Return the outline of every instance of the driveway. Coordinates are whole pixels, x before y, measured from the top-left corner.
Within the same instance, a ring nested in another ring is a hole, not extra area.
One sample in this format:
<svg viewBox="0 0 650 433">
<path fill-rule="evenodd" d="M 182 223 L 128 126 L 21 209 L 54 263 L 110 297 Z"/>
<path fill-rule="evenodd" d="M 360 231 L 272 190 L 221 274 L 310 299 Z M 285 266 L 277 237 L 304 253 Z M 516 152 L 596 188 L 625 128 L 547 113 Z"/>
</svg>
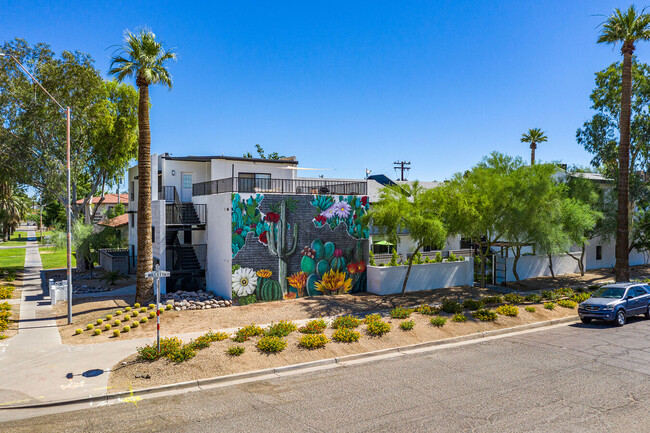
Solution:
<svg viewBox="0 0 650 433">
<path fill-rule="evenodd" d="M 327 431 L 467 431 L 490 432 L 539 431 L 601 432 L 645 430 L 650 419 L 650 321 L 633 319 L 624 328 L 615 328 L 600 324 L 566 326 L 408 356 L 386 359 L 339 368 L 183 394 L 114 405 L 0 424 L 0 429 L 7 432 L 65 431 L 76 432 L 121 430 L 127 424 L 130 431 L 164 431 L 175 432 L 240 431 L 257 432 L 271 429 L 278 432 Z"/>
</svg>

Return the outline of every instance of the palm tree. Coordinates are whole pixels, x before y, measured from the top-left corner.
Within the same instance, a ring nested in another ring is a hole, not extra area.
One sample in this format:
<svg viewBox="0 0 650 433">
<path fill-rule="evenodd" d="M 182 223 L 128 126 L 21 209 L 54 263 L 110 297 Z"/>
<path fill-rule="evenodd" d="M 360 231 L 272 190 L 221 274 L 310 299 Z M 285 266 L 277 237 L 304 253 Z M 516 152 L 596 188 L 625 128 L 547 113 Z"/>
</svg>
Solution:
<svg viewBox="0 0 650 433">
<path fill-rule="evenodd" d="M 539 128 L 532 128 L 534 129 L 529 129 L 527 133 L 522 134 L 520 141 L 523 143 L 530 143 L 531 155 L 531 165 L 535 165 L 535 152 L 538 143 L 547 142 L 547 137 L 543 131 Z"/>
<path fill-rule="evenodd" d="M 0 182 L 0 220 L 1 236 L 3 240 L 7 240 L 8 238 L 20 223 L 27 216 L 28 210 L 27 198 L 16 193 L 20 191 L 11 184 L 7 182 Z"/>
<path fill-rule="evenodd" d="M 650 15 L 646 14 L 645 9 L 638 12 L 632 4 L 625 12 L 616 8 L 611 16 L 602 24 L 602 30 L 597 42 L 615 45 L 618 43 L 622 43 L 621 52 L 623 57 L 621 101 L 619 127 L 620 139 L 618 154 L 619 169 L 617 190 L 618 198 L 615 274 L 616 272 L 616 282 L 629 281 L 629 180 L 631 101 L 632 70 L 632 58 L 636 41 L 650 39 Z"/>
<path fill-rule="evenodd" d="M 138 240 L 137 247 L 136 302 L 143 303 L 152 297 L 152 280 L 145 278 L 145 273 L 152 270 L 152 227 L 151 204 L 151 159 L 150 148 L 151 142 L 149 120 L 149 85 L 160 84 L 172 88 L 172 76 L 166 68 L 168 61 L 176 59 L 176 55 L 173 51 L 165 48 L 162 43 L 156 41 L 154 33 L 148 29 L 143 28 L 134 33 L 126 31 L 123 45 L 115 52 L 111 62 L 109 74 L 113 75 L 121 82 L 128 77 L 134 78 L 139 91 L 138 122 L 139 131 L 138 168 L 138 193 L 137 226 Z"/>
</svg>

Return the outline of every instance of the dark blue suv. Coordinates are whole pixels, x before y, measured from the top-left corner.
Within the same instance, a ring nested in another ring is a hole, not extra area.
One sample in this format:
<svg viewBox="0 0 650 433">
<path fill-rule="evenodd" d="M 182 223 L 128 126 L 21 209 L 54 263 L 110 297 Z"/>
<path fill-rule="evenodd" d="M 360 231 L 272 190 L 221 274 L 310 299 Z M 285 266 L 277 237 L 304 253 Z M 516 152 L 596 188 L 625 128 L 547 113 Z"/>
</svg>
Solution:
<svg viewBox="0 0 650 433">
<path fill-rule="evenodd" d="M 617 326 L 624 326 L 627 317 L 643 314 L 648 319 L 650 319 L 650 288 L 647 284 L 633 283 L 617 283 L 604 286 L 600 288 L 593 293 L 591 298 L 579 304 L 578 309 L 578 313 L 580 318 L 583 323 L 589 323 L 593 319 L 599 319 L 611 322 Z"/>
</svg>

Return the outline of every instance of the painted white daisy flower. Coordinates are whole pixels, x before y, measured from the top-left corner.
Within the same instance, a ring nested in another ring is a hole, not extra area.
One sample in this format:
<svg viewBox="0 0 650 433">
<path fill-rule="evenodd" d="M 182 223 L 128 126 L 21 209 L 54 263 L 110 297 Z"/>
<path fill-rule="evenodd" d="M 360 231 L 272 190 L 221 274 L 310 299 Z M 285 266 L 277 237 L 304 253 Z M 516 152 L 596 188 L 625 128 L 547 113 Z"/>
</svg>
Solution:
<svg viewBox="0 0 650 433">
<path fill-rule="evenodd" d="M 246 296 L 251 294 L 255 291 L 257 284 L 257 280 L 258 278 L 255 271 L 251 268 L 238 268 L 232 275 L 232 288 L 234 293 L 239 297 Z"/>
</svg>

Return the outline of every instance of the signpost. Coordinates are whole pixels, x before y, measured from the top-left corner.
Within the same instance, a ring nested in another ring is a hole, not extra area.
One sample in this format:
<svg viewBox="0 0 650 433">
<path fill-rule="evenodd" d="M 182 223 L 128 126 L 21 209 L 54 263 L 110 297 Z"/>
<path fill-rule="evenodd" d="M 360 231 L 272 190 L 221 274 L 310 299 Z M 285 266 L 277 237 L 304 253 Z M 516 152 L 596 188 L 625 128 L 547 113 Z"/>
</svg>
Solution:
<svg viewBox="0 0 650 433">
<path fill-rule="evenodd" d="M 156 293 L 156 305 L 157 327 L 157 352 L 160 353 L 160 281 L 159 281 L 161 277 L 165 278 L 171 276 L 169 271 L 160 270 L 160 266 L 161 265 L 157 264 L 155 270 L 145 273 L 145 278 L 154 278 L 154 286 Z"/>
</svg>

